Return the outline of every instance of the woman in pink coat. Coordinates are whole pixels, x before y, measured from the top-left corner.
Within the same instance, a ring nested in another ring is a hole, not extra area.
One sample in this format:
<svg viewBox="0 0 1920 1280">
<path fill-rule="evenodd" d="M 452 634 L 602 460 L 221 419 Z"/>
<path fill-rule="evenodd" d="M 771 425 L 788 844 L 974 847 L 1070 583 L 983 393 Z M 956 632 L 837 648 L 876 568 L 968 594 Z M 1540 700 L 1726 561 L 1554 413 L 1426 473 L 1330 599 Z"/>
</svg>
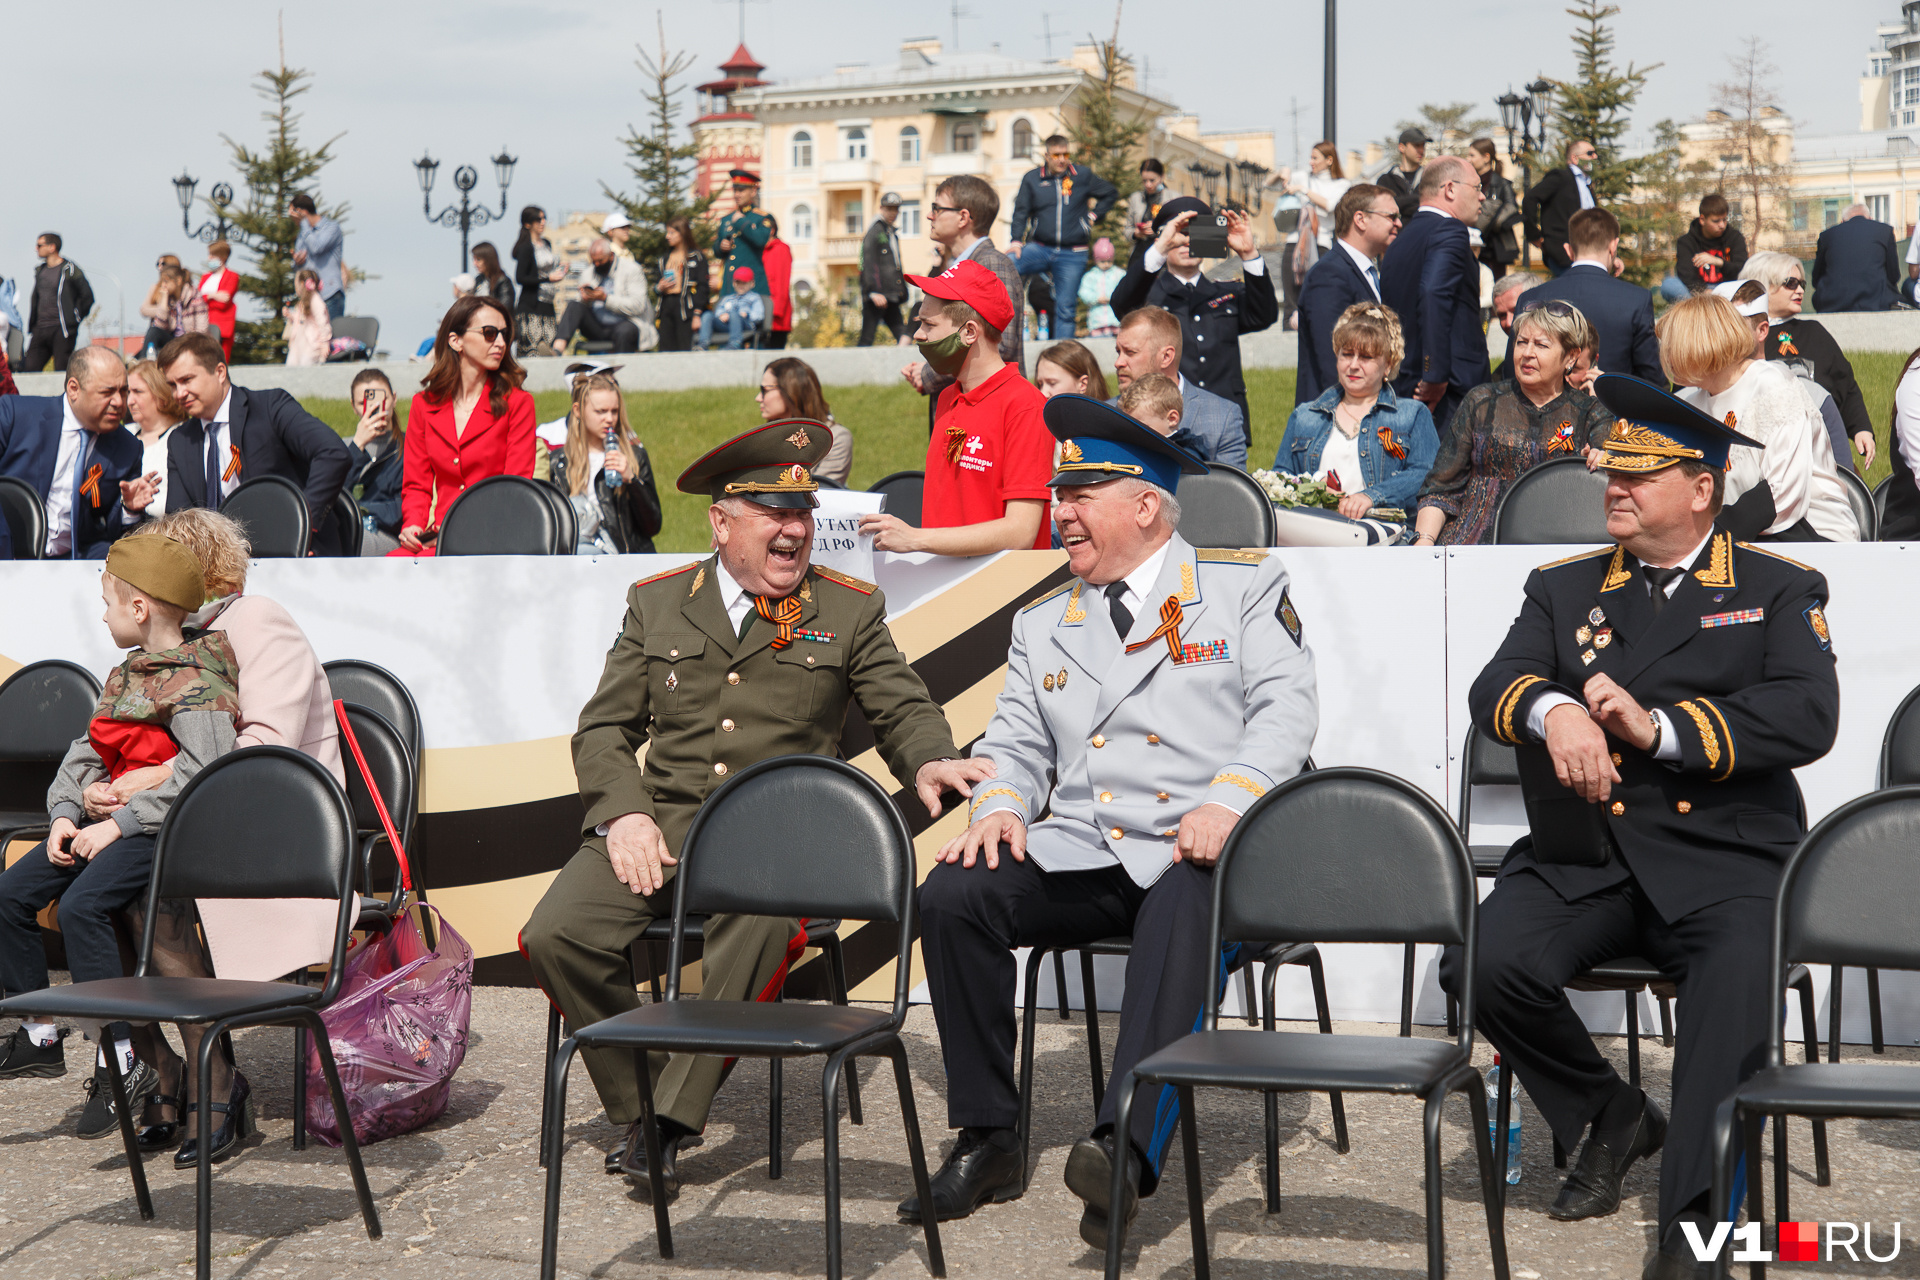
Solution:
<svg viewBox="0 0 1920 1280">
<path fill-rule="evenodd" d="M 240 708 L 235 746 L 281 745 L 297 749 L 321 762 L 344 785 L 342 755 L 327 676 L 302 630 L 282 606 L 267 597 L 243 595 L 251 548 L 240 525 L 231 519 L 201 508 L 164 515 L 131 535 L 162 534 L 186 545 L 202 562 L 210 601 L 187 625 L 225 631 L 239 665 Z M 196 904 L 209 955 L 201 954 L 190 911 L 163 912 L 155 921 L 154 970 L 163 975 L 268 981 L 330 958 L 338 903 L 314 899 L 199 899 Z M 156 1026 L 135 1029 L 135 1053 L 158 1071 L 161 1085 L 138 1120 L 140 1145 L 147 1152 L 169 1149 L 185 1127 L 186 1139 L 174 1157 L 177 1169 L 197 1165 L 194 1139 L 181 1100 L 194 1097 L 193 1064 L 204 1027 L 180 1026 L 187 1059 L 176 1056 Z M 213 1159 L 219 1159 L 250 1130 L 248 1081 L 222 1054 L 215 1054 L 210 1096 L 226 1100 L 214 1104 Z M 171 770 L 164 763 L 88 789 L 89 814 L 104 816 L 135 792 L 167 784 Z"/>
</svg>

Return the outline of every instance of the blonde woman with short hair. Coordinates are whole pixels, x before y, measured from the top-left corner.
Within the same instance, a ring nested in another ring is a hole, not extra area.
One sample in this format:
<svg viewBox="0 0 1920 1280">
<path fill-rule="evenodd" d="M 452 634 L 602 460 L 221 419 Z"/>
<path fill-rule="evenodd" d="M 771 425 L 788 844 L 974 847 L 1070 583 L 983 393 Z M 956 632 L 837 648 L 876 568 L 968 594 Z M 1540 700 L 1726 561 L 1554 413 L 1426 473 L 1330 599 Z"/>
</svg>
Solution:
<svg viewBox="0 0 1920 1280">
<path fill-rule="evenodd" d="M 1713 294 L 1699 294 L 1672 305 L 1656 324 L 1664 370 L 1684 400 L 1763 445 L 1764 449 L 1736 449 L 1726 478 L 1726 526 L 1742 537 L 1784 541 L 1859 541 L 1859 528 L 1836 467 L 1825 425 L 1793 373 L 1780 364 L 1754 358 L 1754 331 L 1729 301 Z M 1763 522 L 1766 502 L 1733 508 L 1764 484 L 1771 494 L 1772 518 Z"/>
</svg>

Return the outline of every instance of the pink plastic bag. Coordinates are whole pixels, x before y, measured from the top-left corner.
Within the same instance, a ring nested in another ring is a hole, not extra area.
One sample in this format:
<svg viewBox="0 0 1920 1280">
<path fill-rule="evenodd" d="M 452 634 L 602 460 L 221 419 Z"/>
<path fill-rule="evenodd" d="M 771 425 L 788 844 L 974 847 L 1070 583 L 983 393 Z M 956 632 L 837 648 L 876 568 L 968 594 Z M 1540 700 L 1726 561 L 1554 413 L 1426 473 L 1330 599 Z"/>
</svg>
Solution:
<svg viewBox="0 0 1920 1280">
<path fill-rule="evenodd" d="M 415 912 L 409 910 L 387 934 L 375 937 L 348 956 L 340 996 L 322 1012 L 357 1140 L 363 1145 L 421 1128 L 440 1116 L 447 1106 L 452 1078 L 464 1059 L 469 1034 L 474 957 L 470 947 L 431 906 L 420 904 L 419 910 L 435 913 L 438 948 L 428 948 Z M 321 1070 L 317 1045 L 309 1045 L 307 1067 L 307 1129 L 330 1147 L 341 1145 L 330 1093 Z"/>
</svg>

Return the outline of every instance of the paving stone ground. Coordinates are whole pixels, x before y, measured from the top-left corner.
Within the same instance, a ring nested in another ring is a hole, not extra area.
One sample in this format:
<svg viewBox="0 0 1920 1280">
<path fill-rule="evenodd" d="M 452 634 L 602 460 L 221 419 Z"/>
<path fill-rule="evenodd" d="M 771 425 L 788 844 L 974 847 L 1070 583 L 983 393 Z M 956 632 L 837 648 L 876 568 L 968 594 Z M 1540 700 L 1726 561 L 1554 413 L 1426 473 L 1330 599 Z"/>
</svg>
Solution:
<svg viewBox="0 0 1920 1280">
<path fill-rule="evenodd" d="M 474 1004 L 475 1039 L 445 1116 L 428 1129 L 367 1148 L 368 1170 L 385 1230 L 382 1240 L 366 1239 L 342 1155 L 317 1143 L 291 1150 L 291 1034 L 273 1029 L 240 1033 L 236 1049 L 261 1108 L 263 1134 L 215 1172 L 214 1274 L 223 1278 L 517 1278 L 537 1274 L 543 1180 L 535 1160 L 546 1008 L 530 990 L 477 989 Z M 768 1180 L 766 1066 L 743 1064 L 720 1097 L 703 1146 L 682 1155 L 683 1192 L 673 1207 L 677 1259 L 657 1257 L 650 1211 L 625 1182 L 601 1174 L 601 1151 L 614 1137 L 580 1071 L 571 1100 L 559 1263 L 566 1277 L 823 1276 L 821 1121 L 817 1069 L 802 1061 L 786 1068 L 785 1178 Z M 1200 1093 L 1200 1144 L 1215 1276 L 1396 1280 L 1425 1274 L 1420 1108 L 1413 1100 L 1347 1096 L 1352 1152 L 1335 1152 L 1325 1097 L 1288 1097 L 1280 1103 L 1282 1212 L 1261 1211 L 1261 1112 L 1256 1096 Z M 0 1083 L 0 1278 L 189 1276 L 193 1257 L 194 1181 L 164 1157 L 149 1161 L 157 1218 L 139 1220 L 117 1138 L 83 1143 L 70 1135 L 81 1106 L 82 1048 L 73 1047 L 66 1078 Z M 1067 1148 L 1092 1120 L 1082 1022 L 1046 1014 L 1038 1036 L 1035 1173 L 1026 1196 L 942 1228 L 949 1276 L 1089 1280 L 1101 1262 L 1076 1236 L 1079 1203 L 1060 1182 Z M 1891 1221 L 1903 1221 L 1901 1256 L 1890 1264 L 1775 1266 L 1773 1275 L 1920 1275 L 1920 1125 L 1846 1121 L 1832 1125 L 1832 1186 L 1814 1186 L 1806 1122 L 1790 1130 L 1794 1218 L 1873 1221 L 1881 1250 Z M 1560 1225 L 1544 1216 L 1557 1186 L 1543 1123 L 1524 1110 L 1524 1178 L 1512 1195 L 1506 1224 L 1514 1276 L 1638 1277 L 1652 1233 L 1658 1163 L 1633 1170 L 1621 1212 L 1602 1220 Z M 911 1189 L 891 1068 L 882 1060 L 862 1063 L 865 1126 L 842 1125 L 846 1276 L 924 1277 L 925 1251 L 918 1230 L 897 1224 L 893 1206 Z M 1464 1278 L 1492 1273 L 1463 1100 L 1447 1109 L 1443 1153 L 1449 1274 Z M 1129 1243 L 1129 1275 L 1176 1280 L 1194 1275 L 1177 1143 L 1163 1192 L 1145 1203 Z M 935 1153 L 945 1147 L 943 1076 L 931 1012 L 916 1006 L 907 1024 L 916 1103 Z M 1671 1054 L 1650 1038 L 1642 1050 L 1650 1090 L 1664 1102 Z M 1343 1023 L 1341 1032 L 1388 1035 L 1393 1027 Z M 1920 1063 L 1920 1051 L 1892 1049 L 1885 1060 Z M 1602 1041 L 1624 1070 L 1624 1040 Z M 1117 1018 L 1106 1015 L 1103 1040 L 1111 1047 Z"/>
</svg>

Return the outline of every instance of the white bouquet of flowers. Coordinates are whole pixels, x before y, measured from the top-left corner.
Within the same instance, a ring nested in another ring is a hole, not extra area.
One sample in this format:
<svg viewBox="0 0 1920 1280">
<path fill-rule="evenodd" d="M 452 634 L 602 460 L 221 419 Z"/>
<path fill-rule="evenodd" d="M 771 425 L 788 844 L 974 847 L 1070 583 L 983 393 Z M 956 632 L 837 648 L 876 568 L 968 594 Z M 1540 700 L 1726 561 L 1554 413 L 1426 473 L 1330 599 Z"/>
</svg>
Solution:
<svg viewBox="0 0 1920 1280">
<path fill-rule="evenodd" d="M 1332 510 L 1338 507 L 1342 494 L 1328 487 L 1325 481 L 1308 475 L 1298 475 L 1270 470 L 1256 470 L 1251 473 L 1254 480 L 1259 483 L 1276 506 L 1289 508 L 1306 507 Z"/>
</svg>

